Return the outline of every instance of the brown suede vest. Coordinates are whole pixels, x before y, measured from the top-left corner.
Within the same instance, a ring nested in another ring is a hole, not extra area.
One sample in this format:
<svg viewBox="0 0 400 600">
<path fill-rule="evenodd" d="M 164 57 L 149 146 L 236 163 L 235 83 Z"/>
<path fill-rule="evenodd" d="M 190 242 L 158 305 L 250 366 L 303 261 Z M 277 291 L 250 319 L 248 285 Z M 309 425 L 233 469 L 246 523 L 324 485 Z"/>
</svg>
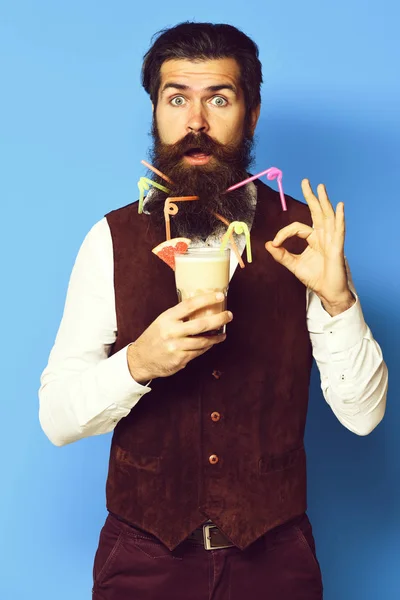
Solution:
<svg viewBox="0 0 400 600">
<path fill-rule="evenodd" d="M 306 464 L 303 440 L 308 402 L 309 381 L 312 359 L 310 339 L 306 324 L 306 289 L 288 270 L 274 261 L 264 247 L 265 241 L 273 239 L 279 229 L 294 221 L 312 224 L 307 205 L 287 197 L 288 212 L 282 211 L 278 193 L 257 181 L 258 198 L 255 219 L 251 233 L 253 261 L 243 269 L 237 268 L 229 286 L 228 305 L 235 318 L 227 327 L 227 340 L 189 363 L 185 369 L 170 377 L 154 380 L 151 385 L 152 391 L 143 397 L 126 418 L 118 423 L 113 436 L 107 485 L 107 507 L 109 511 L 156 536 L 171 550 L 207 519 L 211 519 L 237 547 L 243 549 L 272 528 L 306 511 Z M 107 214 L 114 249 L 114 279 L 118 336 L 111 353 L 117 352 L 138 337 L 157 316 L 177 302 L 173 271 L 150 251 L 166 237 L 163 228 L 155 225 L 151 216 L 138 214 L 135 203 Z M 284 245 L 290 252 L 301 253 L 305 246 L 304 240 L 292 238 Z M 211 464 L 209 458 L 214 453 L 220 458 L 218 464 Z M 210 417 L 215 410 L 222 415 L 216 423 Z"/>
</svg>

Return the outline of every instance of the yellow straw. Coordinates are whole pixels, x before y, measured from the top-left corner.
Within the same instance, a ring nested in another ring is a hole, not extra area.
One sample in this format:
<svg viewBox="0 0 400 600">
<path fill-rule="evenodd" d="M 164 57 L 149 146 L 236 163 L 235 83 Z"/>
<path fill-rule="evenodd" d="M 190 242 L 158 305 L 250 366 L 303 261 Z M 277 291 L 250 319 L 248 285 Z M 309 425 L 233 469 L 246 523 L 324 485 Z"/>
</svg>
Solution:
<svg viewBox="0 0 400 600">
<path fill-rule="evenodd" d="M 145 177 L 141 177 L 139 180 L 138 185 L 140 196 L 139 195 L 138 212 L 141 215 L 143 211 L 144 193 L 149 190 L 150 186 L 153 186 L 168 194 L 170 191 L 169 189 Z"/>
<path fill-rule="evenodd" d="M 227 232 L 224 235 L 222 241 L 220 249 L 221 253 L 222 253 L 226 246 L 231 233 L 234 231 L 237 235 L 245 234 L 246 240 L 246 245 L 247 259 L 248 263 L 252 263 L 252 258 L 250 237 L 250 233 L 247 225 L 245 222 L 235 221 L 229 225 Z"/>
<path fill-rule="evenodd" d="M 245 265 L 242 259 L 237 247 L 231 230 L 229 237 L 231 241 L 232 249 L 234 252 L 241 268 L 245 268 Z M 216 218 L 218 219 L 228 227 L 229 227 L 230 223 L 230 222 L 219 214 L 217 213 L 213 213 Z"/>
</svg>

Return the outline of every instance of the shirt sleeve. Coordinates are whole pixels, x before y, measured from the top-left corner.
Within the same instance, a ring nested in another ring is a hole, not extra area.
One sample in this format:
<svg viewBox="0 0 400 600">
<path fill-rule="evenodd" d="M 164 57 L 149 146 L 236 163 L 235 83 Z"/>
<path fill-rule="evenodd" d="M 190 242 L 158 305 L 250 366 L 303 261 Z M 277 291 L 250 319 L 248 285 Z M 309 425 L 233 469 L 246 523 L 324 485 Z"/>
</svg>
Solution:
<svg viewBox="0 0 400 600">
<path fill-rule="evenodd" d="M 357 300 L 352 307 L 333 318 L 325 311 L 319 298 L 313 291 L 307 289 L 307 322 L 313 349 L 313 354 L 320 373 L 322 391 L 325 399 L 340 422 L 351 431 L 359 435 L 367 435 L 379 424 L 385 413 L 388 379 L 388 370 L 383 358 L 381 349 L 364 319 L 359 299 L 356 293 L 349 269 L 348 271 L 350 288 Z"/>
<path fill-rule="evenodd" d="M 41 376 L 39 395 L 39 416 L 41 425 L 48 438 L 58 447 L 85 437 L 111 432 L 120 420 L 127 415 L 144 394 L 150 392 L 150 387 L 138 384 L 132 377 L 128 367 L 127 346 L 109 358 L 112 345 L 116 339 L 117 329 L 113 280 L 113 251 L 111 235 L 106 219 L 102 219 L 88 233 L 79 251 L 70 277 L 64 311 L 54 345 L 50 353 L 48 363 Z"/>
</svg>

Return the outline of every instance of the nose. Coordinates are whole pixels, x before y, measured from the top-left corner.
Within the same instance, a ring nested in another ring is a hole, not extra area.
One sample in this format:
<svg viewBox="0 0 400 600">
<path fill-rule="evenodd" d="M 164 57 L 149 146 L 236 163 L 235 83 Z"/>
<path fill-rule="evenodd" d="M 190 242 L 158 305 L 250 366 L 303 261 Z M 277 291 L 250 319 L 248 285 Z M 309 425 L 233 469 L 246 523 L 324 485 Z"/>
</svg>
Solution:
<svg viewBox="0 0 400 600">
<path fill-rule="evenodd" d="M 197 134 L 201 132 L 207 132 L 209 129 L 209 125 L 207 119 L 205 108 L 203 107 L 201 103 L 197 103 L 193 107 L 189 115 L 187 124 L 187 128 L 188 132 Z"/>
</svg>

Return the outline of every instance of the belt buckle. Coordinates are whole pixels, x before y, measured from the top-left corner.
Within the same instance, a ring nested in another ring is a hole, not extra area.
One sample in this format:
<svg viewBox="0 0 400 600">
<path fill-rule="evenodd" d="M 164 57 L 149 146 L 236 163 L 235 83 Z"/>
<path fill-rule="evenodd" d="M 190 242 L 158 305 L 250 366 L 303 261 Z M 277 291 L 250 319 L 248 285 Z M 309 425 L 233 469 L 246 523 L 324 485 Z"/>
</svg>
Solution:
<svg viewBox="0 0 400 600">
<path fill-rule="evenodd" d="M 227 548 L 232 547 L 232 544 L 226 545 L 213 546 L 211 543 L 211 539 L 210 530 L 219 528 L 215 525 L 213 524 L 209 524 L 207 525 L 203 525 L 203 530 L 204 546 L 206 550 L 211 550 Z"/>
</svg>

